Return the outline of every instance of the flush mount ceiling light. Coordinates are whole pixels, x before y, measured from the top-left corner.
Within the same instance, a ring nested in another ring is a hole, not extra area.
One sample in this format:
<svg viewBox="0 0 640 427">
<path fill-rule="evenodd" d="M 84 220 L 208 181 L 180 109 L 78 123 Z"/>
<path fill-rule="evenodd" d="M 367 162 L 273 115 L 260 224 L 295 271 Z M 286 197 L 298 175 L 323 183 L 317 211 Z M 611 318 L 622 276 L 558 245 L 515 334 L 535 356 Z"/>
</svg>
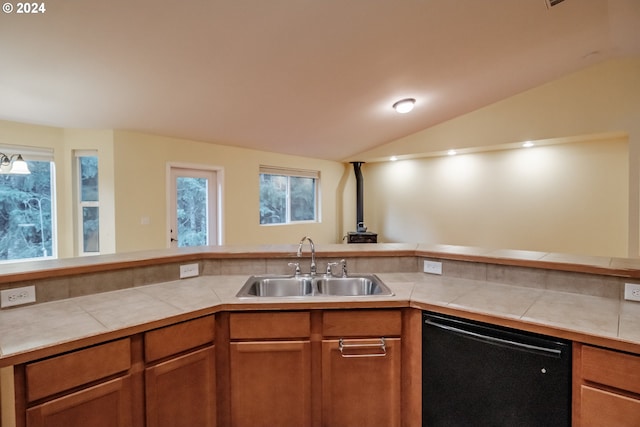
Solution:
<svg viewBox="0 0 640 427">
<path fill-rule="evenodd" d="M 533 147 L 534 145 L 534 143 L 530 141 L 527 141 L 522 144 L 522 147 L 527 148 Z"/>
<path fill-rule="evenodd" d="M 393 108 L 394 108 L 396 112 L 403 114 L 410 112 L 413 108 L 415 104 L 416 100 L 413 98 L 406 98 L 398 101 L 393 104 Z"/>
<path fill-rule="evenodd" d="M 7 155 L 3 153 L 0 153 L 0 174 L 30 174 L 30 171 L 26 162 L 23 158 L 21 154 Z"/>
</svg>

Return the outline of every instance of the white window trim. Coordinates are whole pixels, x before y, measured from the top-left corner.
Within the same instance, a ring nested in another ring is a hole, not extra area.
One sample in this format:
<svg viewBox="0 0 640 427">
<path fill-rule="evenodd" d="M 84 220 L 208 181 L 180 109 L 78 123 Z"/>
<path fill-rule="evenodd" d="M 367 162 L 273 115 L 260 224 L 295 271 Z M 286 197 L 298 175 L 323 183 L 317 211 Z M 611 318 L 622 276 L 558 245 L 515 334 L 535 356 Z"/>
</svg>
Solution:
<svg viewBox="0 0 640 427">
<path fill-rule="evenodd" d="M 76 234 L 77 256 L 89 256 L 100 255 L 102 251 L 90 252 L 85 252 L 84 247 L 83 208 L 86 207 L 97 207 L 100 216 L 100 200 L 102 196 L 100 193 L 100 187 L 98 184 L 98 201 L 81 201 L 81 190 L 82 186 L 81 179 L 81 174 L 79 162 L 80 157 L 99 157 L 99 154 L 97 150 L 73 150 L 74 158 L 75 183 L 74 198 L 76 205 Z M 102 227 L 101 226 L 98 233 L 99 239 L 99 250 L 102 246 L 101 231 Z"/>
<path fill-rule="evenodd" d="M 212 171 L 216 173 L 217 189 L 217 197 L 216 204 L 217 208 L 216 217 L 217 222 L 216 225 L 217 229 L 216 238 L 216 242 L 210 242 L 210 244 L 220 245 L 224 245 L 224 210 L 223 206 L 224 196 L 224 169 L 222 166 L 208 165 L 180 162 L 166 162 L 166 175 L 165 189 L 167 202 L 171 197 L 170 192 L 172 187 L 171 168 Z M 167 247 L 170 247 L 171 232 L 170 234 L 171 225 L 170 223 L 171 213 L 171 207 L 169 201 L 166 204 L 166 235 Z"/>
<path fill-rule="evenodd" d="M 314 214 L 315 219 L 311 220 L 297 221 L 291 221 L 290 217 L 291 213 L 289 208 L 287 208 L 287 215 L 286 222 L 278 223 L 264 224 L 260 223 L 259 226 L 282 226 L 300 224 L 321 223 L 321 188 L 320 171 L 272 166 L 264 165 L 259 165 L 259 174 L 282 175 L 280 176 L 311 178 L 315 179 L 315 210 Z M 289 204 L 289 194 L 287 194 L 287 204 Z"/>
</svg>

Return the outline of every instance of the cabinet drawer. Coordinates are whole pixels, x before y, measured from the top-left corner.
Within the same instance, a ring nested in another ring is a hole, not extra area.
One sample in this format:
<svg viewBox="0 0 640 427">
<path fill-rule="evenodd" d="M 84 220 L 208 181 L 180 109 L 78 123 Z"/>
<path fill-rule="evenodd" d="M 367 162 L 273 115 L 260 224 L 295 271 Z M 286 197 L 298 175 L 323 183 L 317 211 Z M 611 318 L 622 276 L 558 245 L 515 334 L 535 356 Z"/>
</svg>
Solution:
<svg viewBox="0 0 640 427">
<path fill-rule="evenodd" d="M 580 415 L 581 425 L 590 426 L 596 426 L 637 427 L 640 423 L 640 400 L 635 399 L 586 386 L 581 386 L 581 407 Z"/>
<path fill-rule="evenodd" d="M 401 310 L 339 310 L 337 311 L 325 311 L 323 314 L 323 335 L 340 337 L 351 336 L 400 336 L 402 328 Z"/>
<path fill-rule="evenodd" d="M 606 350 L 584 345 L 582 348 L 581 366 L 583 379 L 589 381 L 606 385 L 620 389 L 640 394 L 640 357 L 614 351 Z"/>
<path fill-rule="evenodd" d="M 129 370 L 131 363 L 130 339 L 127 338 L 88 348 L 37 362 L 31 363 L 26 366 L 27 401 L 33 401 L 95 381 Z"/>
<path fill-rule="evenodd" d="M 232 313 L 230 316 L 230 339 L 266 339 L 295 338 L 310 337 L 310 312 L 262 312 L 260 313 Z"/>
<path fill-rule="evenodd" d="M 184 322 L 148 332 L 145 335 L 145 362 L 151 362 L 157 360 L 213 342 L 215 331 L 215 321 L 213 315 L 201 318 Z"/>
</svg>

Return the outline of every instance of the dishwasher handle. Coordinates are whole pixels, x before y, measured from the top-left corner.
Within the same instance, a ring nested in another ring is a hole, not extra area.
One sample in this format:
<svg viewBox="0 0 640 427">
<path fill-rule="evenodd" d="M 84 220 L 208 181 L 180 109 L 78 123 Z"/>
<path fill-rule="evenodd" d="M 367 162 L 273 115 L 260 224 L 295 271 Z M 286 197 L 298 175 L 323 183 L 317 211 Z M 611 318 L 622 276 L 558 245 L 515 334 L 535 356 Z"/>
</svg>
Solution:
<svg viewBox="0 0 640 427">
<path fill-rule="evenodd" d="M 445 330 L 474 339 L 483 341 L 497 345 L 514 348 L 524 351 L 532 352 L 555 357 L 560 358 L 562 353 L 561 349 L 545 347 L 515 341 L 478 333 L 448 325 L 435 322 L 428 319 L 424 319 L 425 324 Z"/>
</svg>

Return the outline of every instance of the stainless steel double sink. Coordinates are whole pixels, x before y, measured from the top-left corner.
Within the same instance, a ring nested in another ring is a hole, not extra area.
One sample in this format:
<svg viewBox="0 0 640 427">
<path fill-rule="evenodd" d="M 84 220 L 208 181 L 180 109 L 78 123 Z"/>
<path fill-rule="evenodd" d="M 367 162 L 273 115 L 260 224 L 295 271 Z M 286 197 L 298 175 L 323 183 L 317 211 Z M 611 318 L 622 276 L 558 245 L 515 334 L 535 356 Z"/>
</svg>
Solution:
<svg viewBox="0 0 640 427">
<path fill-rule="evenodd" d="M 371 274 L 351 275 L 344 277 L 338 277 L 327 275 L 268 276 L 251 276 L 237 294 L 236 297 L 241 298 L 270 297 L 300 297 L 343 296 L 390 296 L 394 293 L 375 275 Z"/>
</svg>

